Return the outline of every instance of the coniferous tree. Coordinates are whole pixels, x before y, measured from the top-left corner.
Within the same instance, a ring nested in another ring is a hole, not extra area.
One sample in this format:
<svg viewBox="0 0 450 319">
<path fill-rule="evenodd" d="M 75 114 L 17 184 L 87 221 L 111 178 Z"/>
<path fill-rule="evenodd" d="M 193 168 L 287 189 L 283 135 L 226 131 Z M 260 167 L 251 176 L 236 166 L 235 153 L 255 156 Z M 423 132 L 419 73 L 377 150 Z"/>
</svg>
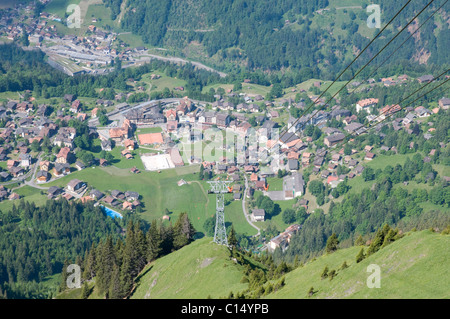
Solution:
<svg viewBox="0 0 450 319">
<path fill-rule="evenodd" d="M 143 268 L 144 268 L 147 263 L 147 256 L 148 246 L 147 239 L 144 233 L 140 228 L 140 223 L 138 222 L 135 227 L 135 242 L 137 254 L 136 264 L 136 268 L 139 273 Z"/>
<path fill-rule="evenodd" d="M 119 276 L 120 288 L 120 294 L 122 297 L 126 296 L 130 293 L 133 286 L 133 280 L 134 276 L 132 275 L 133 271 L 129 259 L 125 258 L 121 267 Z"/>
<path fill-rule="evenodd" d="M 328 274 L 328 279 L 329 277 L 330 281 L 337 275 L 336 271 L 333 269 L 331 270 L 330 270 Z"/>
<path fill-rule="evenodd" d="M 117 265 L 115 253 L 113 244 L 111 236 L 108 236 L 104 243 L 98 246 L 100 249 L 100 253 L 97 272 L 96 280 L 96 284 L 98 288 L 100 293 L 104 293 L 109 292 L 110 294 L 109 288 L 111 283 L 112 275 L 114 270 L 114 266 Z"/>
<path fill-rule="evenodd" d="M 362 246 L 364 245 L 364 241 L 362 235 L 359 235 L 359 236 L 355 242 L 355 246 Z"/>
<path fill-rule="evenodd" d="M 295 255 L 294 262 L 294 268 L 298 268 L 300 266 L 299 257 L 298 255 Z"/>
<path fill-rule="evenodd" d="M 87 283 L 88 282 L 84 282 L 82 286 L 81 294 L 80 298 L 83 299 L 88 299 L 88 298 L 90 294 L 90 289 Z"/>
<path fill-rule="evenodd" d="M 195 234 L 195 230 L 190 221 L 188 217 L 187 213 L 183 212 L 179 216 L 173 228 L 173 248 L 178 249 L 188 244 L 192 241 Z"/>
<path fill-rule="evenodd" d="M 146 236 L 147 246 L 147 251 L 146 255 L 149 262 L 155 259 L 160 256 L 162 250 L 161 246 L 162 242 L 161 237 L 159 233 L 157 222 L 156 220 L 153 220 L 148 231 L 147 232 Z"/>
<path fill-rule="evenodd" d="M 62 277 L 60 287 L 60 291 L 62 291 L 66 289 L 67 287 L 67 280 L 68 276 L 67 269 L 70 263 L 68 259 L 65 259 L 64 262 L 62 269 Z"/>
<path fill-rule="evenodd" d="M 165 225 L 161 223 L 159 227 L 159 232 L 161 240 L 161 246 L 162 254 L 166 255 L 172 251 L 174 247 L 173 244 L 173 237 L 174 233 L 172 225 L 170 221 L 169 223 L 166 227 Z"/>
<path fill-rule="evenodd" d="M 347 261 L 344 261 L 340 268 L 342 270 L 348 268 L 348 266 L 346 262 Z"/>
<path fill-rule="evenodd" d="M 95 245 L 93 242 L 86 258 L 85 264 L 85 268 L 83 274 L 83 279 L 88 280 L 92 279 L 95 275 L 96 271 L 96 250 Z"/>
<path fill-rule="evenodd" d="M 328 238 L 326 246 L 326 251 L 327 253 L 331 253 L 337 250 L 337 247 L 339 243 L 339 241 L 335 233 L 334 233 Z"/>
<path fill-rule="evenodd" d="M 109 288 L 108 291 L 108 298 L 111 299 L 120 299 L 123 297 L 122 293 L 120 277 L 120 271 L 118 266 L 114 263 L 113 268 L 112 266 L 112 271 Z"/>
<path fill-rule="evenodd" d="M 134 225 L 131 220 L 128 224 L 127 228 L 125 241 L 125 245 L 122 252 L 122 267 L 126 264 L 128 268 L 127 270 L 133 277 L 138 273 L 136 262 L 137 262 L 138 254 L 136 242 L 135 237 L 135 230 Z"/>
<path fill-rule="evenodd" d="M 358 263 L 362 261 L 366 256 L 364 253 L 364 248 L 361 248 L 361 249 L 357 255 L 356 258 L 356 262 Z"/>
<path fill-rule="evenodd" d="M 385 237 L 388 233 L 390 229 L 390 227 L 386 224 L 383 228 L 378 230 L 376 234 L 367 251 L 367 256 L 368 256 L 376 252 L 382 247 Z"/>
<path fill-rule="evenodd" d="M 389 231 L 384 238 L 383 243 L 381 247 L 382 248 L 386 246 L 395 241 L 395 239 L 398 233 L 398 229 L 390 229 Z"/>
<path fill-rule="evenodd" d="M 328 277 L 328 266 L 325 266 L 325 267 L 322 272 L 321 277 L 321 279 L 324 279 Z"/>
<path fill-rule="evenodd" d="M 238 242 L 237 243 L 236 233 L 233 226 L 231 226 L 230 232 L 228 236 L 228 242 L 229 246 L 234 247 L 236 246 Z"/>
</svg>

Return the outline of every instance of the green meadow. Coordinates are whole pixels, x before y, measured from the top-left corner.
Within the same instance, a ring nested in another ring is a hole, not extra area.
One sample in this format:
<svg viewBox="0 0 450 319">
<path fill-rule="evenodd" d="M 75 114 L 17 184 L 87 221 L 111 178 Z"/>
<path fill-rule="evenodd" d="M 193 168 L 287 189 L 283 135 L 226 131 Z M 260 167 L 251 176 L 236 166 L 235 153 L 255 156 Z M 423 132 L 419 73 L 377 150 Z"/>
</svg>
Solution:
<svg viewBox="0 0 450 319">
<path fill-rule="evenodd" d="M 450 251 L 448 247 L 450 243 L 450 236 L 426 231 L 407 233 L 405 237 L 389 245 L 357 264 L 355 258 L 361 247 L 354 247 L 343 249 L 331 254 L 326 254 L 310 262 L 286 275 L 286 286 L 267 297 L 276 299 L 291 298 L 307 298 L 308 290 L 313 286 L 315 293 L 312 298 L 323 299 L 341 299 L 346 298 L 369 299 L 409 299 L 450 298 L 450 273 L 446 263 L 450 257 Z M 366 283 L 369 276 L 372 272 L 368 272 L 368 265 L 376 265 L 380 267 L 380 288 L 369 288 Z M 337 271 L 337 275 L 333 280 L 321 279 L 321 273 L 326 266 Z M 350 266 L 342 271 L 340 268 L 344 261 Z"/>
<path fill-rule="evenodd" d="M 220 246 L 212 242 L 212 238 L 204 238 L 195 241 L 189 245 L 179 250 L 161 258 L 150 264 L 142 271 L 142 275 L 139 277 L 137 287 L 132 296 L 132 299 L 156 299 L 167 298 L 174 299 L 183 298 L 196 299 L 209 297 L 214 298 L 225 297 L 231 291 L 236 291 L 245 289 L 248 285 L 240 282 L 242 276 L 243 266 L 236 265 L 229 257 L 229 252 L 224 246 Z"/>
<path fill-rule="evenodd" d="M 144 205 L 140 217 L 149 222 L 155 219 L 160 220 L 165 214 L 165 208 L 169 211 L 169 215 L 173 222 L 181 212 L 187 212 L 196 230 L 204 233 L 203 226 L 206 219 L 215 215 L 215 195 L 206 193 L 210 185 L 205 181 L 198 181 L 199 164 L 164 170 L 159 173 L 142 170 L 140 174 L 132 174 L 128 168 L 121 168 L 114 166 L 89 168 L 79 171 L 75 171 L 68 175 L 54 181 L 40 185 L 44 187 L 56 186 L 64 187 L 73 179 L 79 179 L 87 183 L 91 187 L 107 193 L 115 189 L 123 191 L 136 191 L 142 196 L 141 201 Z M 246 221 L 242 211 L 241 201 L 230 201 L 225 210 L 227 223 L 232 223 L 237 232 L 252 235 L 257 232 Z M 26 200 L 33 202 L 37 205 L 43 205 L 47 199 L 46 191 L 26 186 L 14 190 Z M 5 211 L 9 210 L 16 201 L 5 200 L 0 203 L 0 210 Z M 177 182 L 182 178 L 189 183 L 178 187 Z"/>
<path fill-rule="evenodd" d="M 265 298 L 280 299 L 303 299 L 307 298 L 328 299 L 368 299 L 449 298 L 450 276 L 446 261 L 450 258 L 450 252 L 447 248 L 450 243 L 450 236 L 428 231 L 406 233 L 404 237 L 383 248 L 358 264 L 354 260 L 361 247 L 352 247 L 339 250 L 331 254 L 325 254 L 297 268 L 285 275 L 285 286 L 280 289 L 265 296 Z M 142 272 L 137 281 L 137 286 L 131 299 L 189 298 L 193 299 L 226 297 L 231 291 L 235 294 L 246 289 L 248 284 L 240 282 L 243 275 L 243 266 L 232 261 L 226 248 L 212 243 L 210 238 L 202 238 L 179 250 L 150 263 Z M 377 265 L 380 269 L 380 288 L 368 288 L 367 281 L 372 272 L 368 272 L 368 265 Z M 336 270 L 337 276 L 332 279 L 321 279 L 321 273 L 325 267 Z M 312 297 L 307 296 L 311 286 L 315 292 Z M 345 260 L 349 267 L 340 269 Z"/>
</svg>

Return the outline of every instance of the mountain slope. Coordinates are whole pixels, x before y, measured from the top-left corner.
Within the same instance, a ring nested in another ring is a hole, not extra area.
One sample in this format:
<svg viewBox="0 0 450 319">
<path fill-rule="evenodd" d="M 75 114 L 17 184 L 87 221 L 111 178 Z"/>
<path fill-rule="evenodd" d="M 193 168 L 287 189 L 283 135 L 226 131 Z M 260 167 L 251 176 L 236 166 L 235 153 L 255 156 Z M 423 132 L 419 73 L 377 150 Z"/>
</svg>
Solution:
<svg viewBox="0 0 450 319">
<path fill-rule="evenodd" d="M 310 288 L 314 286 L 314 298 L 424 298 L 450 298 L 450 273 L 446 264 L 450 256 L 448 248 L 450 244 L 450 236 L 438 234 L 428 231 L 408 233 L 401 239 L 385 247 L 376 253 L 368 257 L 359 263 L 355 263 L 355 258 L 361 247 L 354 247 L 323 256 L 301 268 L 297 269 L 286 275 L 286 287 L 270 295 L 269 298 L 305 298 Z M 381 272 L 381 288 L 368 288 L 366 282 L 371 273 L 367 271 L 367 267 L 372 264 L 379 265 Z M 337 275 L 333 280 L 321 279 L 321 274 L 326 265 L 330 269 L 337 270 Z M 344 260 L 348 264 L 348 268 L 339 270 Z"/>
<path fill-rule="evenodd" d="M 355 258 L 361 247 L 355 247 L 339 250 L 332 254 L 322 256 L 296 269 L 285 275 L 285 286 L 264 297 L 281 299 L 308 298 L 308 290 L 313 286 L 315 293 L 312 298 L 450 298 L 450 274 L 446 263 L 450 258 L 450 236 L 426 231 L 408 233 L 403 237 L 356 264 Z M 206 298 L 210 296 L 214 298 L 226 297 L 231 291 L 235 294 L 246 289 L 248 284 L 240 283 L 244 267 L 233 263 L 226 248 L 212 243 L 210 238 L 204 238 L 154 262 L 144 271 L 132 298 Z M 369 275 L 366 267 L 371 264 L 379 265 L 381 270 L 381 288 L 367 288 L 366 281 Z M 321 273 L 326 266 L 337 271 L 337 275 L 333 280 L 321 279 Z M 339 270 L 344 261 L 348 264 L 348 268 Z"/>
<path fill-rule="evenodd" d="M 222 67 L 226 64 L 247 67 L 251 69 L 280 70 L 286 68 L 310 68 L 321 77 L 340 71 L 344 62 L 348 62 L 355 57 L 380 29 L 369 28 L 366 22 L 371 13 L 366 12 L 366 7 L 370 2 L 364 0 L 360 2 L 328 0 L 259 0 L 255 1 L 239 0 L 228 1 L 210 0 L 169 0 L 165 1 L 151 0 L 128 0 L 122 8 L 123 0 L 103 0 L 106 4 L 115 10 L 124 12 L 121 24 L 123 28 L 141 36 L 148 45 L 170 47 L 191 58 L 201 59 Z M 428 22 L 392 59 L 392 63 L 406 60 L 415 63 L 439 64 L 445 63 L 450 37 L 447 5 L 433 19 L 435 23 Z M 362 57 L 365 61 L 372 56 L 427 4 L 427 0 L 413 0 L 393 23 Z M 381 20 L 383 27 L 407 1 L 380 0 Z M 387 56 L 399 44 L 443 2 L 437 2 L 428 8 L 415 24 L 400 36 L 380 57 L 379 61 Z M 188 49 L 193 46 L 197 49 L 192 51 Z"/>
<path fill-rule="evenodd" d="M 213 243 L 211 238 L 203 238 L 194 242 L 183 248 L 159 259 L 147 266 L 143 271 L 137 287 L 132 296 L 133 299 L 162 298 L 174 299 L 179 298 L 205 298 L 209 296 L 213 298 L 225 297 L 231 291 L 239 291 L 245 289 L 247 284 L 240 283 L 243 267 L 235 264 L 229 257 L 229 253 L 227 248 Z"/>
</svg>

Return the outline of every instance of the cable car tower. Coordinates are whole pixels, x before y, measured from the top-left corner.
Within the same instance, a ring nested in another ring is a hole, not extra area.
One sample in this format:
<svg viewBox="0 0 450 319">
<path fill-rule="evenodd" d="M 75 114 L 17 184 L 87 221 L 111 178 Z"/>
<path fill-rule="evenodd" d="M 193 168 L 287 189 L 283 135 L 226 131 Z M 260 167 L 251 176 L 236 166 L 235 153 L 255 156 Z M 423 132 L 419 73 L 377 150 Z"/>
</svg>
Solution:
<svg viewBox="0 0 450 319">
<path fill-rule="evenodd" d="M 214 238 L 214 242 L 220 245 L 228 246 L 228 242 L 227 237 L 224 216 L 224 194 L 228 193 L 232 190 L 229 186 L 233 181 L 208 181 L 212 189 L 207 192 L 216 194 L 216 221 Z"/>
</svg>

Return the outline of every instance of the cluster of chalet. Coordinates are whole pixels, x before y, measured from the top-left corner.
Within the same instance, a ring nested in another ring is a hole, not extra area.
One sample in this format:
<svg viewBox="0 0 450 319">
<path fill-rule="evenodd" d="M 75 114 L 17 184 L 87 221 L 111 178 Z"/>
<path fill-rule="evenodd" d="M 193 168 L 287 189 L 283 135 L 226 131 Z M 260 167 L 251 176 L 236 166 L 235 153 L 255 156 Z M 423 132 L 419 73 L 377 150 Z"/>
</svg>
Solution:
<svg viewBox="0 0 450 319">
<path fill-rule="evenodd" d="M 56 199 L 62 197 L 68 200 L 73 200 L 77 199 L 84 203 L 90 201 L 101 202 L 109 206 L 121 209 L 125 211 L 132 211 L 142 205 L 139 199 L 141 195 L 137 192 L 133 191 L 127 191 L 123 192 L 119 190 L 114 190 L 107 194 L 94 188 L 88 188 L 86 183 L 78 179 L 73 179 L 67 184 L 65 188 L 62 188 L 55 186 L 50 187 L 47 192 L 49 199 Z"/>
<path fill-rule="evenodd" d="M 20 195 L 10 189 L 5 187 L 2 185 L 0 185 L 0 201 L 9 200 L 16 200 L 21 198 Z"/>
<path fill-rule="evenodd" d="M 0 118 L 5 121 L 4 127 L 0 132 L 0 138 L 2 138 L 3 142 L 0 148 L 0 161 L 5 161 L 7 170 L 0 172 L 0 180 L 4 182 L 10 179 L 18 179 L 27 174 L 33 165 L 38 165 L 34 178 L 37 183 L 43 183 L 48 181 L 53 177 L 60 177 L 70 173 L 70 166 L 74 161 L 75 157 L 74 148 L 74 140 L 77 135 L 76 129 L 72 127 L 62 126 L 57 125 L 57 120 L 61 120 L 66 123 L 70 120 L 77 119 L 83 121 L 86 117 L 78 117 L 79 113 L 71 114 L 74 106 L 78 110 L 80 105 L 78 100 L 71 94 L 66 94 L 63 99 L 69 106 L 69 115 L 64 115 L 62 109 L 68 106 L 64 103 L 61 108 L 56 113 L 56 117 L 51 119 L 47 116 L 50 114 L 48 105 L 42 104 L 35 107 L 33 103 L 29 102 L 8 101 L 2 106 L 0 106 Z M 44 161 L 38 161 L 36 152 L 32 152 L 30 146 L 35 141 L 41 143 L 45 138 L 49 138 L 52 145 L 59 148 L 58 152 L 54 154 L 55 158 L 54 162 Z M 97 137 L 97 133 L 95 128 L 91 128 L 89 134 L 93 137 Z M 76 162 L 80 164 L 77 168 L 82 167 L 82 163 Z"/>
<path fill-rule="evenodd" d="M 109 34 L 99 29 L 94 25 L 88 25 L 89 34 L 83 37 L 70 35 L 61 36 L 58 34 L 56 26 L 53 21 L 61 22 L 63 19 L 55 14 L 51 14 L 46 12 L 41 12 L 39 18 L 30 18 L 29 13 L 34 10 L 34 4 L 25 5 L 17 2 L 14 9 L 10 8 L 3 9 L 5 14 L 1 16 L 0 23 L 2 33 L 6 33 L 8 40 L 16 40 L 22 36 L 23 32 L 27 32 L 29 41 L 39 47 L 42 46 L 43 40 L 47 40 L 56 39 L 68 41 L 72 44 L 82 47 L 86 51 L 103 51 L 107 50 L 107 52 L 115 55 L 117 52 L 110 52 L 109 48 L 102 45 Z M 38 0 L 46 5 L 51 0 Z M 25 25 L 21 22 L 29 18 L 29 23 Z M 93 17 L 92 20 L 93 23 L 97 22 L 97 19 Z M 14 20 L 6 20 L 11 17 Z M 10 21 L 14 21 L 12 24 Z"/>
<path fill-rule="evenodd" d="M 141 206 L 141 202 L 139 200 L 140 195 L 136 192 L 132 191 L 128 191 L 124 192 L 117 190 L 113 190 L 110 194 L 105 196 L 102 200 L 104 203 L 113 207 L 118 207 L 123 210 L 127 210 L 131 211 Z"/>
</svg>

